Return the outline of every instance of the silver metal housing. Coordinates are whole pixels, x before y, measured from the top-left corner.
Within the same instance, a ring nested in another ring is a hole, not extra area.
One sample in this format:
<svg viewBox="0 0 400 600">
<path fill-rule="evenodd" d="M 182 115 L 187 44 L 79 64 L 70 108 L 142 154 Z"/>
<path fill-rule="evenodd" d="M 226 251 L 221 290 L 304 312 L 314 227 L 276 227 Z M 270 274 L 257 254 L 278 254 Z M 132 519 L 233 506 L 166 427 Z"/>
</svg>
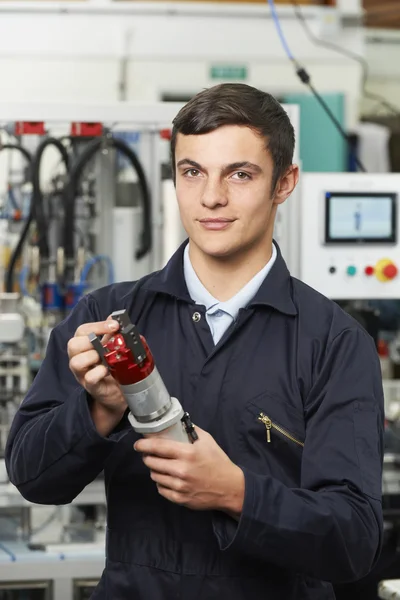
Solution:
<svg viewBox="0 0 400 600">
<path fill-rule="evenodd" d="M 155 366 L 152 373 L 140 382 L 130 385 L 120 386 L 126 399 L 131 412 L 137 421 L 144 423 L 150 422 L 160 418 L 171 408 L 171 398 L 159 373 Z"/>
</svg>

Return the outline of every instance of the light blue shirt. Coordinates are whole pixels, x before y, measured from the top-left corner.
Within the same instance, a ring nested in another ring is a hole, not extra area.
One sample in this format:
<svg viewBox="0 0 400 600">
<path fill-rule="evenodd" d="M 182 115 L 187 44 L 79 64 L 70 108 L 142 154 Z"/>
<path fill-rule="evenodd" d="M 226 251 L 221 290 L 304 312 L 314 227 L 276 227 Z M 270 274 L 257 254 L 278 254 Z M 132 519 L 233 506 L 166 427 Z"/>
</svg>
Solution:
<svg viewBox="0 0 400 600">
<path fill-rule="evenodd" d="M 191 263 L 189 255 L 189 244 L 187 244 L 184 251 L 184 275 L 187 288 L 190 296 L 195 303 L 206 307 L 206 318 L 210 328 L 213 338 L 216 345 L 227 329 L 236 319 L 240 309 L 245 308 L 254 297 L 266 277 L 271 269 L 277 257 L 277 251 L 274 244 L 271 258 L 267 264 L 232 298 L 224 302 L 220 302 L 212 296 L 200 281 Z"/>
</svg>

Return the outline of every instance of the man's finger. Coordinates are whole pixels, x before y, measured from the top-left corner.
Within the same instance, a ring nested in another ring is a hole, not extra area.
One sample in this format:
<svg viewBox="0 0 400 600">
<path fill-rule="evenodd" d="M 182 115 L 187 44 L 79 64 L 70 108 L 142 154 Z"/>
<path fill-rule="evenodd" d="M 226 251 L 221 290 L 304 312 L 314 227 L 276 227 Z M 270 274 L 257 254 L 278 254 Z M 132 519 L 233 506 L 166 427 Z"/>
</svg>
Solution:
<svg viewBox="0 0 400 600">
<path fill-rule="evenodd" d="M 158 457 L 153 455 L 146 454 L 143 458 L 144 464 L 152 471 L 156 471 L 156 472 L 174 477 L 178 477 L 177 461 L 173 459 L 163 458 Z"/>
<path fill-rule="evenodd" d="M 117 321 L 113 319 L 113 318 L 110 314 L 107 318 L 106 323 L 108 322 L 112 322 L 116 324 L 117 326 L 117 328 L 110 333 L 103 335 L 101 342 L 103 345 L 106 344 L 117 331 L 119 329 L 119 325 Z"/>
<path fill-rule="evenodd" d="M 100 358 L 97 352 L 93 349 L 87 351 L 79 353 L 71 357 L 70 362 L 70 368 L 74 371 L 84 371 L 94 366 L 100 362 Z"/>
<path fill-rule="evenodd" d="M 119 325 L 114 319 L 110 319 L 105 321 L 92 323 L 86 323 L 79 326 L 75 333 L 75 337 L 83 336 L 87 336 L 91 333 L 95 333 L 97 335 L 103 335 L 111 333 L 115 333 L 119 329 Z"/>
<path fill-rule="evenodd" d="M 146 438 L 139 439 L 134 445 L 135 450 L 142 453 L 162 458 L 173 459 L 181 458 L 183 456 L 191 452 L 192 446 L 184 443 L 166 439 L 163 439 L 158 437 L 156 439 Z"/>
<path fill-rule="evenodd" d="M 180 505 L 185 506 L 187 502 L 185 495 L 177 491 L 168 488 L 161 485 L 162 484 L 157 484 L 157 488 L 160 495 L 171 502 Z"/>
<path fill-rule="evenodd" d="M 164 488 L 178 492 L 183 493 L 187 490 L 187 483 L 181 480 L 171 476 L 162 474 L 155 471 L 151 471 L 151 478 L 158 486 L 162 486 Z"/>
<path fill-rule="evenodd" d="M 87 372 L 84 377 L 85 384 L 88 386 L 94 386 L 102 380 L 108 375 L 108 370 L 104 365 L 99 365 L 91 369 Z"/>
<path fill-rule="evenodd" d="M 68 341 L 67 348 L 68 355 L 70 359 L 74 356 L 88 351 L 94 349 L 88 338 L 89 337 L 76 337 L 72 338 Z"/>
</svg>

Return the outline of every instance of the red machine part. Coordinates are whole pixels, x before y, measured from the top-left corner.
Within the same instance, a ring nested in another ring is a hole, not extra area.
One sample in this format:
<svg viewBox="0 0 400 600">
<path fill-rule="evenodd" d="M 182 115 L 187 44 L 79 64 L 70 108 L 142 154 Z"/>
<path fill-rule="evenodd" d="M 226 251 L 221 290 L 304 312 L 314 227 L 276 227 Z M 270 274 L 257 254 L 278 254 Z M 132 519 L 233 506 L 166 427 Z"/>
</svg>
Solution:
<svg viewBox="0 0 400 600">
<path fill-rule="evenodd" d="M 144 338 L 141 335 L 140 338 L 146 350 L 146 359 L 140 366 L 136 363 L 131 351 L 127 345 L 122 334 L 117 334 L 110 339 L 108 343 L 104 345 L 105 353 L 104 357 L 108 364 L 112 375 L 121 385 L 130 385 L 141 381 L 151 374 L 154 368 L 154 359 Z"/>
<path fill-rule="evenodd" d="M 93 123 L 87 122 L 73 122 L 71 125 L 71 136 L 76 137 L 100 137 L 103 133 L 103 127 L 102 123 L 98 123 L 94 122 Z"/>
<path fill-rule="evenodd" d="M 15 123 L 15 128 L 14 133 L 16 136 L 27 135 L 45 135 L 46 131 L 45 130 L 45 126 L 44 122 L 25 122 L 21 121 Z"/>
<path fill-rule="evenodd" d="M 169 129 L 163 129 L 161 130 L 160 131 L 160 135 L 161 139 L 165 140 L 170 141 L 172 136 L 172 131 Z"/>
</svg>

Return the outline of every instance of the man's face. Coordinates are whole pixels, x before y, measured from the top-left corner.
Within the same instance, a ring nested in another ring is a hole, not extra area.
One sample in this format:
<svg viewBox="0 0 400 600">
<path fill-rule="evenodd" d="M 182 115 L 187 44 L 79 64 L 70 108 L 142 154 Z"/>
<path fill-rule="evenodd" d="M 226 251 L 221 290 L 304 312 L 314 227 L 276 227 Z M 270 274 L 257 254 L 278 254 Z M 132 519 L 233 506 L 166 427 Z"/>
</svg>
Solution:
<svg viewBox="0 0 400 600">
<path fill-rule="evenodd" d="M 210 256 L 226 258 L 251 249 L 267 245 L 267 241 L 272 239 L 273 223 L 277 206 L 271 196 L 271 190 L 274 164 L 265 144 L 265 139 L 246 126 L 222 126 L 209 134 L 184 136 L 178 133 L 175 154 L 176 176 L 176 190 L 182 223 L 191 241 L 204 253 Z"/>
</svg>

